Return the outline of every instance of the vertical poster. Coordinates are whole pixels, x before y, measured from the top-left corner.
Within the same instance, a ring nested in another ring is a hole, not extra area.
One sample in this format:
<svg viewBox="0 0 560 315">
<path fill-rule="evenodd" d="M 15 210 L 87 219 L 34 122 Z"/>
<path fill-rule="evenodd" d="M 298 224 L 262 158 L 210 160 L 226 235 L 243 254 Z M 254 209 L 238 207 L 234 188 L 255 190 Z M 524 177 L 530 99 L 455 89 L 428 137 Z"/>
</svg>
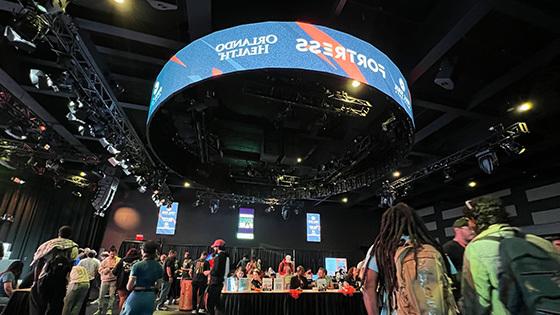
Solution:
<svg viewBox="0 0 560 315">
<path fill-rule="evenodd" d="M 253 235 L 254 225 L 254 209 L 250 208 L 239 208 L 239 220 L 237 238 L 240 239 L 254 239 L 254 233 Z"/>
<path fill-rule="evenodd" d="M 307 241 L 310 242 L 321 242 L 321 235 L 320 214 L 318 213 L 307 213 Z"/>
<path fill-rule="evenodd" d="M 174 235 L 175 233 L 177 213 L 178 211 L 178 202 L 175 202 L 169 207 L 165 205 L 161 206 L 159 210 L 158 221 L 157 225 L 156 234 L 167 235 Z"/>
</svg>

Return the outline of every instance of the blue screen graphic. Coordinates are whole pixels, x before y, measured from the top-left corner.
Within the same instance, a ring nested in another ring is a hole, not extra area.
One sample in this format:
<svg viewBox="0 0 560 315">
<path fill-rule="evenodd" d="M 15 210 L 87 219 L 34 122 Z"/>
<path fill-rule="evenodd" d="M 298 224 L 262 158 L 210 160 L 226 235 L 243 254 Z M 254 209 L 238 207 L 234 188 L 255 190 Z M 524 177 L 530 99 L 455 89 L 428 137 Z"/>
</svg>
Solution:
<svg viewBox="0 0 560 315">
<path fill-rule="evenodd" d="M 325 267 L 327 270 L 327 274 L 333 276 L 334 276 L 336 272 L 342 269 L 347 272 L 347 259 L 345 258 L 325 258 Z"/>
<path fill-rule="evenodd" d="M 264 22 L 259 23 L 243 25 L 215 32 L 194 41 L 174 55 L 164 66 L 154 83 L 148 117 L 148 122 L 160 104 L 179 91 L 193 84 L 219 75 L 259 69 L 300 69 L 328 73 L 360 82 L 372 86 L 398 103 L 413 121 L 410 92 L 403 75 L 395 64 L 383 53 L 371 44 L 345 33 L 321 26 L 298 22 Z"/>
<path fill-rule="evenodd" d="M 307 241 L 310 242 L 321 242 L 321 235 L 320 214 L 318 213 L 307 213 Z"/>
<path fill-rule="evenodd" d="M 158 221 L 157 225 L 156 234 L 165 235 L 174 235 L 175 233 L 177 213 L 179 203 L 175 202 L 169 207 L 165 206 L 161 206 L 159 210 Z"/>
</svg>

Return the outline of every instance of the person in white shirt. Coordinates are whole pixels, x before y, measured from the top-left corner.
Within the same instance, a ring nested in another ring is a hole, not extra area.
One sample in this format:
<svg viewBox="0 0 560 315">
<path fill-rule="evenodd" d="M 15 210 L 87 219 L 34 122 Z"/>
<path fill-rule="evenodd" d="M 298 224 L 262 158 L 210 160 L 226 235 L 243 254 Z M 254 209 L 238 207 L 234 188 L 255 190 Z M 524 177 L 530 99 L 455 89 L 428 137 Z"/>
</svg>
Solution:
<svg viewBox="0 0 560 315">
<path fill-rule="evenodd" d="M 90 250 L 87 254 L 87 258 L 82 259 L 78 264 L 78 266 L 80 266 L 84 267 L 87 271 L 89 278 L 89 284 L 87 296 L 86 300 L 89 300 L 90 293 L 92 289 L 94 286 L 95 279 L 97 274 L 98 274 L 98 270 L 100 266 L 100 261 L 96 258 L 97 254 L 95 250 Z"/>
</svg>

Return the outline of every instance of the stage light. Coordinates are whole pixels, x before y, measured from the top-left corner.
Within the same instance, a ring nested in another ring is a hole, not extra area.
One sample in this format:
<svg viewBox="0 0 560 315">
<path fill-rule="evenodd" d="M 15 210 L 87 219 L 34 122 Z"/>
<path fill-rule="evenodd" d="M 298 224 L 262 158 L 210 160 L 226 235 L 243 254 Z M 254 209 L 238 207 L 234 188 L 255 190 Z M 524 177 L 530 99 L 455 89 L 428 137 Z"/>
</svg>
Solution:
<svg viewBox="0 0 560 315">
<path fill-rule="evenodd" d="M 304 160 L 300 157 L 297 158 L 297 163 L 300 163 Z"/>
<path fill-rule="evenodd" d="M 209 209 L 210 209 L 210 213 L 213 214 L 217 213 L 219 209 L 220 205 L 220 200 L 216 199 L 212 199 L 210 202 Z"/>
<path fill-rule="evenodd" d="M 145 186 L 140 186 L 136 189 L 141 193 L 145 193 L 147 189 L 147 187 Z"/>
<path fill-rule="evenodd" d="M 444 183 L 448 183 L 452 181 L 453 179 L 453 173 L 454 173 L 452 169 L 450 168 L 445 168 L 443 171 L 444 179 Z"/>
<path fill-rule="evenodd" d="M 30 69 L 29 75 L 31 83 L 37 88 L 40 89 L 46 89 L 50 88 L 54 86 L 54 82 L 52 80 L 49 75 L 45 74 L 43 71 L 36 69 Z"/>
<path fill-rule="evenodd" d="M 9 126 L 9 127 L 5 129 L 5 133 L 17 140 L 26 140 L 27 138 L 26 132 L 24 130 L 21 126 Z"/>
<path fill-rule="evenodd" d="M 13 176 L 15 177 L 11 177 L 11 181 L 17 184 L 21 185 L 25 184 L 26 181 L 22 180 L 21 178 L 17 177 Z"/>
<path fill-rule="evenodd" d="M 183 184 L 183 187 L 188 188 L 192 185 L 187 181 L 186 180 Z"/>
<path fill-rule="evenodd" d="M 41 124 L 40 126 L 39 124 L 39 128 L 40 132 L 44 132 L 48 129 L 47 128 L 46 126 Z"/>
<path fill-rule="evenodd" d="M 85 177 L 87 174 L 84 172 L 82 171 L 78 174 L 82 177 Z"/>
<path fill-rule="evenodd" d="M 400 177 L 401 175 L 401 173 L 397 170 L 398 171 L 394 171 L 392 174 L 393 177 L 396 178 Z"/>
<path fill-rule="evenodd" d="M 77 191 L 73 191 L 72 194 L 73 195 L 79 198 L 82 197 L 82 196 L 81 192 Z"/>
<path fill-rule="evenodd" d="M 490 150 L 486 150 L 475 155 L 478 160 L 479 166 L 481 170 L 485 173 L 489 175 L 493 173 L 496 166 L 498 166 L 498 158 L 495 152 Z"/>
<path fill-rule="evenodd" d="M 504 143 L 503 143 L 499 146 L 502 148 L 508 153 L 511 154 L 519 155 L 523 154 L 526 150 L 526 148 L 520 144 L 516 142 L 512 141 Z"/>
<path fill-rule="evenodd" d="M 289 217 L 289 209 L 288 205 L 283 205 L 281 211 L 281 215 L 284 220 L 287 220 Z"/>
<path fill-rule="evenodd" d="M 359 81 L 355 80 L 353 80 L 351 84 L 353 86 L 351 87 L 358 88 L 356 87 L 360 86 L 361 83 Z"/>
<path fill-rule="evenodd" d="M 32 42 L 27 40 L 18 34 L 12 27 L 8 26 L 6 26 L 3 34 L 6 39 L 17 49 L 21 49 L 29 53 L 33 52 L 36 48 L 36 45 Z"/>
<path fill-rule="evenodd" d="M 193 203 L 193 207 L 195 207 L 195 208 L 200 206 L 204 204 L 202 203 L 204 203 L 202 199 L 198 199 Z"/>
<path fill-rule="evenodd" d="M 275 211 L 275 209 L 273 205 L 269 205 L 271 206 L 266 207 L 264 211 L 266 212 L 264 213 L 270 213 Z"/>
<path fill-rule="evenodd" d="M 341 197 L 341 202 L 344 203 L 348 203 L 348 198 L 347 197 L 343 197 L 342 199 Z"/>
<path fill-rule="evenodd" d="M 479 184 L 475 181 L 469 181 L 468 183 L 468 187 L 473 188 L 474 188 Z"/>
<path fill-rule="evenodd" d="M 120 4 L 122 4 L 126 1 L 124 0 L 114 0 L 115 3 Z"/>
<path fill-rule="evenodd" d="M 529 101 L 527 101 L 517 106 L 516 109 L 517 112 L 520 113 L 526 112 L 532 109 L 533 107 L 533 103 Z"/>
</svg>

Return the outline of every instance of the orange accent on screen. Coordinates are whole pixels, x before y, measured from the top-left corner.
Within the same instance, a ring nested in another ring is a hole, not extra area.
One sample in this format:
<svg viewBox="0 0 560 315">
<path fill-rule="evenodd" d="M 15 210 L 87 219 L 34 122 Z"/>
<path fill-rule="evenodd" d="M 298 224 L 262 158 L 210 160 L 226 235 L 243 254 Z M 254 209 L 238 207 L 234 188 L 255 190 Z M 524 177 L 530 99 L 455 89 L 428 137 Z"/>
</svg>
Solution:
<svg viewBox="0 0 560 315">
<path fill-rule="evenodd" d="M 174 62 L 184 67 L 186 67 L 186 65 L 175 55 L 171 57 L 170 61 Z"/>
</svg>

